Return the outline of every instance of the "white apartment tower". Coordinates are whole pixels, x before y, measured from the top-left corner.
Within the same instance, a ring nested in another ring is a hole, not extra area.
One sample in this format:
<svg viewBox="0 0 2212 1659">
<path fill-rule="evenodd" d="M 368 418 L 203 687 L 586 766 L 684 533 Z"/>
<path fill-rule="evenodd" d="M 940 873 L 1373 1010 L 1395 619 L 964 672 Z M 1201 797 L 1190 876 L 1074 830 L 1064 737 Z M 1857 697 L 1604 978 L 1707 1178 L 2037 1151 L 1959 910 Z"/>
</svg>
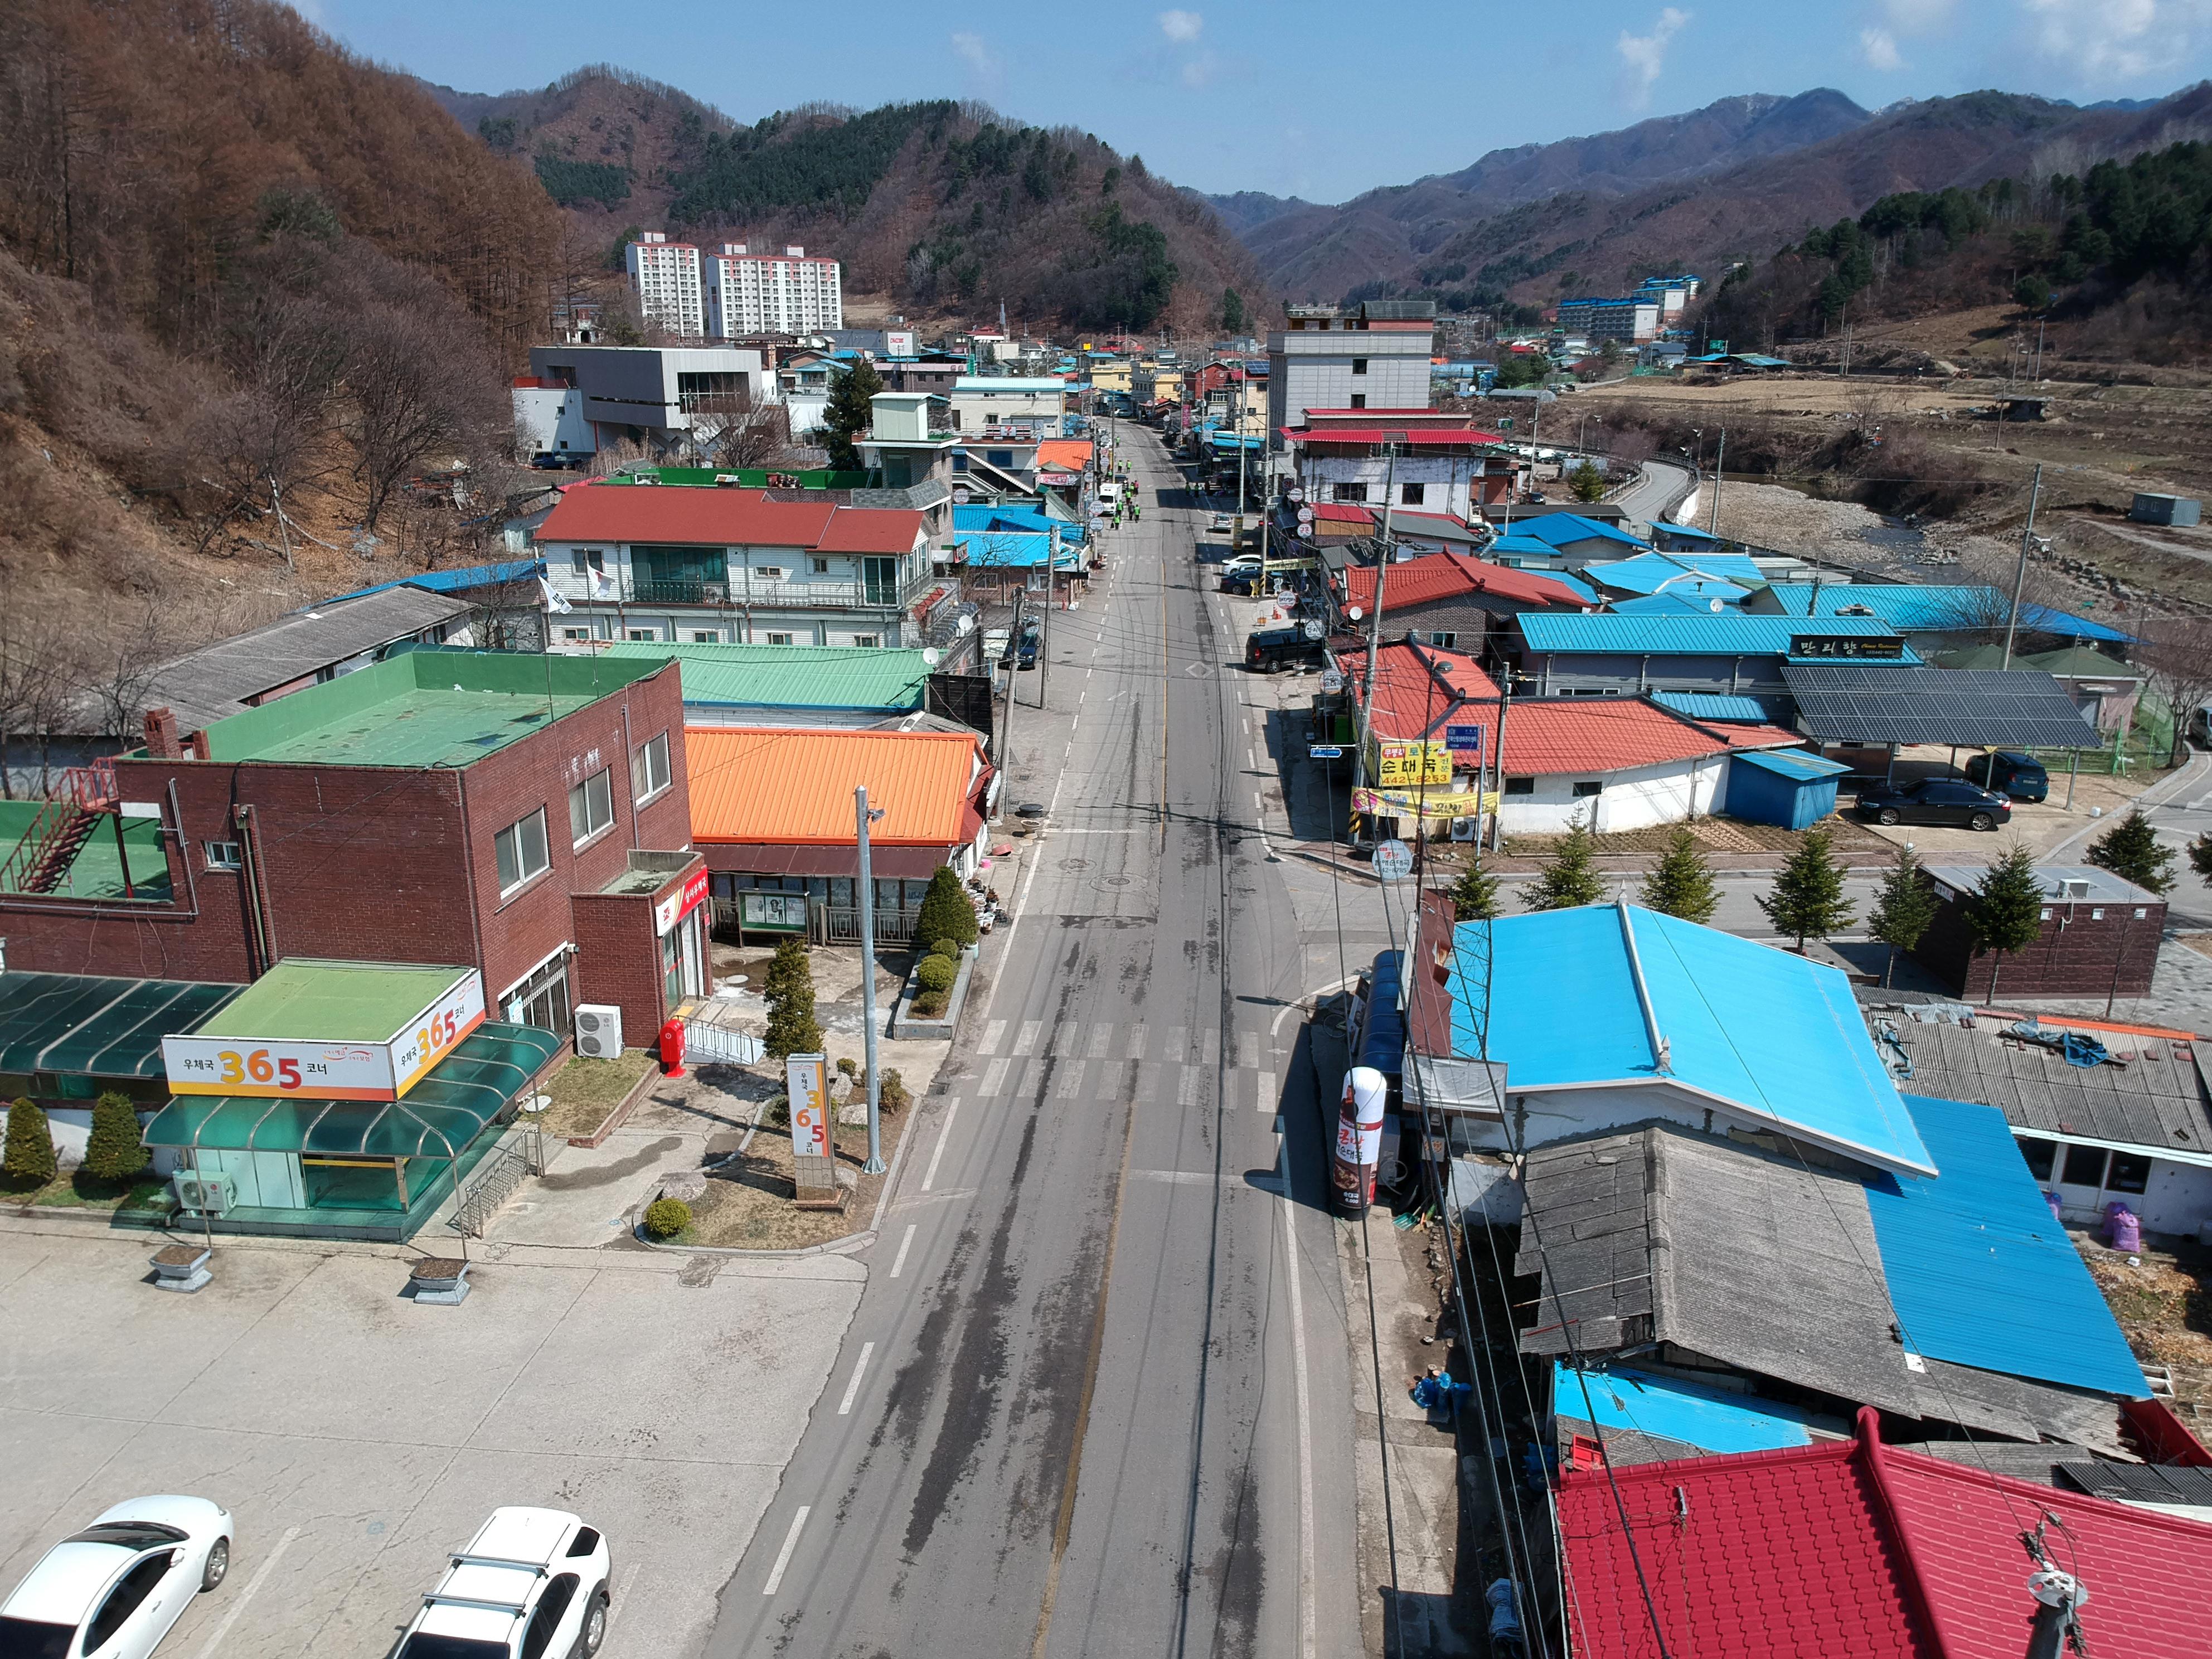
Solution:
<svg viewBox="0 0 2212 1659">
<path fill-rule="evenodd" d="M 807 255 L 803 246 L 787 246 L 779 254 L 751 252 L 745 243 L 726 243 L 705 261 L 705 300 L 708 331 L 715 337 L 735 338 L 756 333 L 799 334 L 842 329 L 844 325 L 842 301 L 842 267 L 836 258 Z"/>
<path fill-rule="evenodd" d="M 695 245 L 669 242 L 664 232 L 643 232 L 626 247 L 626 268 L 638 299 L 641 318 L 646 323 L 681 337 L 701 337 L 707 333 L 699 250 Z"/>
</svg>

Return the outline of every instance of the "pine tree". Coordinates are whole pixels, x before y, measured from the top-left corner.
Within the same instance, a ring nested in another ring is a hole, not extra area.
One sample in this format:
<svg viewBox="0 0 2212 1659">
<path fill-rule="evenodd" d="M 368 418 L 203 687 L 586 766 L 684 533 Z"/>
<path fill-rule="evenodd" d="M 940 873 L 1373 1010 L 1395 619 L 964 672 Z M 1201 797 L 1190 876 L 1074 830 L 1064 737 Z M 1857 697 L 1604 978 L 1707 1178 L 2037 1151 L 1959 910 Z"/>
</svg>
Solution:
<svg viewBox="0 0 2212 1659">
<path fill-rule="evenodd" d="M 1604 884 L 1593 863 L 1591 838 L 1578 812 L 1571 819 L 1569 833 L 1562 839 L 1524 897 L 1531 911 L 1550 910 L 1603 903 L 1606 896 Z"/>
<path fill-rule="evenodd" d="M 957 873 L 948 866 L 940 866 L 933 874 L 917 916 L 915 939 L 918 948 L 927 951 L 944 939 L 963 946 L 975 943 L 979 933 L 973 904 L 965 893 Z"/>
<path fill-rule="evenodd" d="M 2205 831 L 2194 837 L 2188 846 L 2188 855 L 2191 866 L 2202 878 L 2212 883 L 2212 831 Z"/>
<path fill-rule="evenodd" d="M 1685 827 L 1676 827 L 1659 860 L 1649 872 L 1641 890 L 1640 902 L 1652 910 L 1698 924 L 1708 923 L 1717 908 L 1718 892 L 1711 870 L 1693 835 Z"/>
<path fill-rule="evenodd" d="M 1603 497 L 1607 486 L 1604 476 L 1590 461 L 1585 459 L 1570 471 L 1566 477 L 1576 501 L 1587 503 L 1600 501 Z"/>
<path fill-rule="evenodd" d="M 1796 938 L 1796 949 L 1802 955 L 1807 939 L 1825 939 L 1850 921 L 1855 908 L 1843 896 L 1843 872 L 1832 858 L 1830 832 L 1817 829 L 1807 834 L 1799 848 L 1778 874 L 1770 893 L 1757 901 L 1777 929 Z"/>
<path fill-rule="evenodd" d="M 2035 869 L 2033 853 L 2024 845 L 2016 843 L 1985 869 L 1983 878 L 1966 905 L 1965 922 L 1978 947 L 1994 953 L 1987 997 L 1995 1001 L 2002 956 L 2023 949 L 2040 937 L 2044 885 Z"/>
<path fill-rule="evenodd" d="M 0 1170 L 10 1185 L 21 1190 L 43 1186 L 57 1174 L 58 1164 L 47 1116 L 42 1109 L 26 1097 L 19 1097 L 9 1105 L 3 1158 L 0 1158 Z"/>
<path fill-rule="evenodd" d="M 123 1182 L 137 1176 L 150 1163 L 134 1105 L 125 1095 L 112 1091 L 100 1095 L 94 1106 L 83 1167 L 88 1174 L 100 1181 Z"/>
<path fill-rule="evenodd" d="M 2088 863 L 2100 866 L 2154 894 L 2163 896 L 2172 890 L 2178 880 L 2173 870 L 2174 851 L 2157 842 L 2154 830 L 2138 807 L 2133 809 L 2116 825 L 2092 843 L 2086 855 Z"/>
<path fill-rule="evenodd" d="M 872 398 L 884 389 L 881 377 L 871 362 L 862 358 L 836 380 L 829 395 L 823 421 L 827 432 L 830 469 L 837 471 L 859 471 L 862 465 L 854 443 L 854 436 L 870 430 L 872 420 Z"/>
<path fill-rule="evenodd" d="M 1920 866 L 1911 848 L 1899 848 L 1894 866 L 1885 878 L 1868 921 L 1871 935 L 1889 946 L 1882 982 L 1886 988 L 1890 984 L 1898 952 L 1913 951 L 1931 923 L 1940 906 L 1932 888 L 1922 879 Z"/>
<path fill-rule="evenodd" d="M 1446 894 L 1454 908 L 1456 921 L 1494 920 L 1498 914 L 1498 880 L 1476 865 L 1469 864 Z"/>
<path fill-rule="evenodd" d="M 763 1044 L 766 1053 L 780 1060 L 790 1054 L 821 1052 L 823 1040 L 816 1012 L 816 998 L 810 960 L 805 945 L 795 937 L 787 937 L 779 944 L 765 986 L 769 1014 Z"/>
</svg>

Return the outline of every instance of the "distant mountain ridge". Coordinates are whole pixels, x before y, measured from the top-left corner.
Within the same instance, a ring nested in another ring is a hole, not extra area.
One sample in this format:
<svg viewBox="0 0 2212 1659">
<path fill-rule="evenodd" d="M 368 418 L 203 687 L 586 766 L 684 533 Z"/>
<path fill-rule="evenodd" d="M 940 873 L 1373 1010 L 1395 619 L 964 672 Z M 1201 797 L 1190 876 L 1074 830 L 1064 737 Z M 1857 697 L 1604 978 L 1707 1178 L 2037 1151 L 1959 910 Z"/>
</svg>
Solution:
<svg viewBox="0 0 2212 1659">
<path fill-rule="evenodd" d="M 1830 88 L 1781 99 L 1765 95 L 1723 100 L 1702 110 L 1642 123 L 1619 132 L 1491 153 L 1462 171 L 1368 193 L 1341 205 L 1265 214 L 1262 204 L 1243 203 L 1240 234 L 1278 289 L 1296 298 L 1408 293 L 1510 297 L 1522 303 L 1548 302 L 1569 277 L 1577 291 L 1616 291 L 1642 275 L 1681 267 L 1711 272 L 1731 260 L 1763 258 L 1809 227 L 1859 213 L 1885 193 L 1976 185 L 1990 177 L 2081 171 L 2096 161 L 2212 132 L 2212 94 L 2199 86 L 2144 105 L 2128 100 L 2086 107 L 2030 95 L 1987 92 L 1899 103 L 1872 114 Z"/>
</svg>

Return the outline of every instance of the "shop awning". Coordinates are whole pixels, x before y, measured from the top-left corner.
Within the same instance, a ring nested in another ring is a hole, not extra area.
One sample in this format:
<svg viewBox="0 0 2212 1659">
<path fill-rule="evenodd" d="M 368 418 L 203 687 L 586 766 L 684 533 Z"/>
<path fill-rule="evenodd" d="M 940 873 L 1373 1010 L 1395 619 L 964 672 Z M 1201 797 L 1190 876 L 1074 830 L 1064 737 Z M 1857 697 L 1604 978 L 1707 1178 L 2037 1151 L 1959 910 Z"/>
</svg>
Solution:
<svg viewBox="0 0 2212 1659">
<path fill-rule="evenodd" d="M 696 847 L 710 871 L 737 874 L 856 878 L 858 874 L 858 843 L 845 846 L 702 842 Z M 959 849 L 957 843 L 944 848 L 872 846 L 871 869 L 876 879 L 927 879 Z"/>
<path fill-rule="evenodd" d="M 466 1037 L 398 1102 L 342 1102 L 232 1097 L 175 1097 L 154 1118 L 145 1132 L 146 1146 L 214 1150 L 268 1152 L 332 1157 L 454 1158 L 522 1091 L 560 1049 L 562 1039 L 537 1027 L 489 1021 Z"/>
<path fill-rule="evenodd" d="M 161 1046 L 162 1036 L 188 1033 L 243 990 L 239 985 L 28 972 L 0 973 L 0 1073 L 66 1073 L 123 1079 L 157 1078 L 163 1074 Z"/>
</svg>

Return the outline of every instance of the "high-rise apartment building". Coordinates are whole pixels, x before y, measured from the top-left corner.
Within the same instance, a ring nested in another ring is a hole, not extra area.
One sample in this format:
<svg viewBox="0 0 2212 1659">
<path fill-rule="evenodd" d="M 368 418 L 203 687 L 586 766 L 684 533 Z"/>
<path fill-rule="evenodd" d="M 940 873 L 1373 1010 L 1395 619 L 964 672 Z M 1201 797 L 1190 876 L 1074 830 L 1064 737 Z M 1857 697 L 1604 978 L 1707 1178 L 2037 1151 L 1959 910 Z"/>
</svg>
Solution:
<svg viewBox="0 0 2212 1659">
<path fill-rule="evenodd" d="M 647 324 L 686 337 L 702 337 L 707 332 L 699 249 L 695 245 L 670 242 L 663 232 L 642 232 L 625 249 L 626 266 L 638 300 L 641 318 Z"/>
<path fill-rule="evenodd" d="M 779 253 L 750 251 L 745 243 L 726 243 L 705 261 L 705 300 L 708 331 L 716 337 L 735 338 L 762 332 L 794 334 L 842 329 L 842 266 L 836 258 L 807 255 L 803 246 L 787 246 Z"/>
</svg>

